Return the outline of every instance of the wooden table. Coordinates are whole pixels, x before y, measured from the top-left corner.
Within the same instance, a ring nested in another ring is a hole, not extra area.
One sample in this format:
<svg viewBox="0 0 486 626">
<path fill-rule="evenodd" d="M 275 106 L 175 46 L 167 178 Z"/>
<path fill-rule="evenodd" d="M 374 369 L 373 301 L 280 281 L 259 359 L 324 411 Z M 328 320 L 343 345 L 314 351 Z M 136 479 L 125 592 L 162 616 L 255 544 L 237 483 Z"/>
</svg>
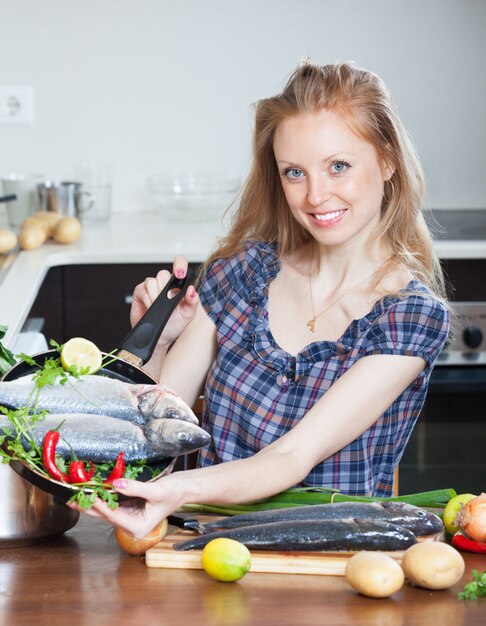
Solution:
<svg viewBox="0 0 486 626">
<path fill-rule="evenodd" d="M 296 626 L 352 624 L 367 626 L 418 626 L 473 626 L 486 623 L 486 599 L 465 602 L 457 599 L 457 594 L 471 577 L 471 569 L 486 569 L 486 557 L 479 555 L 466 555 L 466 573 L 462 581 L 449 590 L 434 592 L 405 585 L 393 598 L 380 600 L 363 597 L 352 590 L 343 577 L 323 576 L 262 574 L 250 573 L 238 583 L 222 583 L 212 580 L 202 571 L 169 570 L 146 568 L 143 558 L 128 556 L 120 550 L 115 542 L 112 529 L 97 520 L 83 516 L 77 526 L 60 538 L 35 546 L 0 550 L 0 626 L 85 626 L 138 625 L 256 626 L 263 625 Z"/>
</svg>

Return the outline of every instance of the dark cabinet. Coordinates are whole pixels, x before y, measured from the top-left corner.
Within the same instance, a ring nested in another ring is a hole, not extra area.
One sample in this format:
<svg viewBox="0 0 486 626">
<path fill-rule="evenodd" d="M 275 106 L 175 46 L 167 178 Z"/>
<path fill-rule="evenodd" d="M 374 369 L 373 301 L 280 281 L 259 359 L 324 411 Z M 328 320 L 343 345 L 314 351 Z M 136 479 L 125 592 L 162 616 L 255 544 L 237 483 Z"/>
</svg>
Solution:
<svg viewBox="0 0 486 626">
<path fill-rule="evenodd" d="M 48 272 L 30 312 L 29 317 L 35 317 L 44 319 L 43 332 L 46 337 L 62 343 L 75 336 L 80 336 L 91 340 L 103 351 L 108 352 L 116 348 L 130 330 L 129 315 L 131 295 L 135 286 L 149 276 L 154 276 L 161 269 L 171 270 L 172 264 L 125 264 L 71 265 L 52 268 Z M 196 269 L 199 264 L 191 264 Z"/>
</svg>

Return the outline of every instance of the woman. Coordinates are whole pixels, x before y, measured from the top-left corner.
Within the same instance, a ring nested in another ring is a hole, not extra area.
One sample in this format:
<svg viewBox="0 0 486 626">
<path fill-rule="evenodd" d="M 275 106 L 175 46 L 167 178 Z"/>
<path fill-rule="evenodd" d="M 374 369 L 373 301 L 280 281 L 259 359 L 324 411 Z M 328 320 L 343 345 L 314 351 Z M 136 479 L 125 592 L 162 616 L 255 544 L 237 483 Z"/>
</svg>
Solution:
<svg viewBox="0 0 486 626">
<path fill-rule="evenodd" d="M 393 474 L 423 404 L 432 367 L 447 338 L 450 314 L 444 302 L 442 275 L 420 210 L 423 190 L 422 169 L 380 78 L 351 64 L 321 66 L 308 62 L 297 68 L 281 95 L 258 102 L 254 138 L 254 161 L 233 226 L 207 263 L 198 293 L 191 287 L 165 332 L 147 368 L 191 404 L 204 392 L 205 402 L 202 426 L 212 434 L 212 445 L 200 452 L 200 468 L 170 475 L 150 484 L 121 479 L 114 484 L 121 493 L 147 500 L 142 510 L 124 506 L 113 512 L 99 501 L 90 512 L 141 537 L 175 509 L 188 502 L 238 503 L 267 497 L 299 483 L 332 487 L 351 494 L 391 495 L 393 487 Z M 131 319 L 135 323 L 164 286 L 169 274 L 163 272 L 135 288 Z M 185 259 L 175 259 L 174 272 L 185 275 Z"/>
</svg>

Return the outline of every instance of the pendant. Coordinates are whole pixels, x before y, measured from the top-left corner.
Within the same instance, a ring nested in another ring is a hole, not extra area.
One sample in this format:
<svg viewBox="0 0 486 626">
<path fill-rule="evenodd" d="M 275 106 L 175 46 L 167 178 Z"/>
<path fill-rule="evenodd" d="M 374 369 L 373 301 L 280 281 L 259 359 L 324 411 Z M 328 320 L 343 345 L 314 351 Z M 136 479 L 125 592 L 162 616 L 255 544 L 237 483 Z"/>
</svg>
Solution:
<svg viewBox="0 0 486 626">
<path fill-rule="evenodd" d="M 307 324 L 308 329 L 313 333 L 315 332 L 315 316 L 314 318 L 308 321 Z"/>
</svg>

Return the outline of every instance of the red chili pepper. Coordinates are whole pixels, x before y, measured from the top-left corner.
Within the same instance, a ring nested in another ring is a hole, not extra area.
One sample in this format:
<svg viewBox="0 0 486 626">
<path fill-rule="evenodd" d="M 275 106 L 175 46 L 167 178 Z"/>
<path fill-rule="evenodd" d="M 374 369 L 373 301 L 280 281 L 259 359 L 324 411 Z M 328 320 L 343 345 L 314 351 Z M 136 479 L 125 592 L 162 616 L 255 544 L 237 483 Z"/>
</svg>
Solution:
<svg viewBox="0 0 486 626">
<path fill-rule="evenodd" d="M 91 468 L 89 472 L 86 471 L 85 462 L 76 460 L 71 462 L 69 468 L 69 476 L 71 483 L 81 483 L 88 482 L 91 478 L 95 472 L 95 468 L 94 464 L 90 461 Z"/>
<path fill-rule="evenodd" d="M 57 444 L 60 437 L 60 432 L 55 430 L 53 431 L 48 431 L 45 436 L 43 442 L 43 463 L 49 475 L 56 480 L 67 483 L 70 483 L 69 477 L 60 470 L 57 466 L 55 458 Z"/>
<path fill-rule="evenodd" d="M 115 465 L 112 471 L 108 477 L 103 483 L 110 485 L 115 480 L 123 477 L 125 467 L 124 452 L 120 452 L 117 457 Z"/>
<path fill-rule="evenodd" d="M 478 542 L 470 539 L 460 533 L 456 533 L 452 538 L 452 545 L 460 550 L 482 554 L 486 554 L 486 543 Z"/>
<path fill-rule="evenodd" d="M 91 480 L 95 472 L 95 466 L 93 462 L 91 461 L 89 461 L 89 463 L 91 467 L 91 469 L 87 472 L 88 480 Z"/>
</svg>

